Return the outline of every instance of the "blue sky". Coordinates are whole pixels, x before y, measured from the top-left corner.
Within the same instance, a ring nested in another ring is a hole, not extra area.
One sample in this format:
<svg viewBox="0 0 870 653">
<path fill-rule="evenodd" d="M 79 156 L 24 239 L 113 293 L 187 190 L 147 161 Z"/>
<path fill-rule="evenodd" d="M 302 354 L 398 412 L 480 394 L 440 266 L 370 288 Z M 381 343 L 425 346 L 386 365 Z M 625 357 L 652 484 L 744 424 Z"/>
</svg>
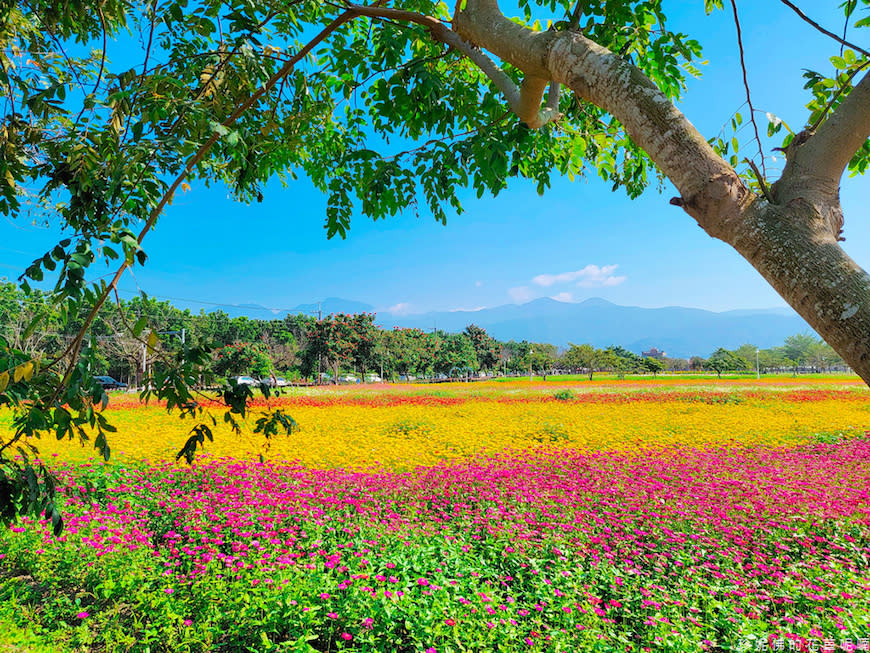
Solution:
<svg viewBox="0 0 870 653">
<path fill-rule="evenodd" d="M 728 246 L 707 236 L 685 212 L 668 204 L 671 188 L 660 194 L 652 189 L 635 202 L 592 177 L 586 180 L 555 179 L 552 188 L 540 198 L 531 184 L 515 181 L 497 198 L 476 199 L 472 192 L 464 193 L 465 214 L 450 217 L 445 228 L 424 212 L 375 222 L 361 215 L 354 218 L 347 240 L 325 238 L 325 200 L 304 178 L 283 189 L 279 183 L 270 184 L 263 203 L 245 206 L 228 199 L 225 189 L 196 186 L 176 199 L 145 242 L 149 263 L 121 280 L 123 290 L 221 304 L 251 303 L 281 309 L 334 296 L 368 302 L 381 312 L 418 312 L 486 307 L 547 296 L 575 302 L 598 296 L 619 304 L 651 307 L 678 305 L 717 310 L 785 306 L 784 302 L 745 261 Z M 805 119 L 802 68 L 826 69 L 827 58 L 839 50 L 833 42 L 813 30 L 779 2 L 739 3 L 753 103 L 799 129 Z M 704 45 L 704 77 L 691 83 L 681 108 L 705 136 L 715 136 L 737 109 L 747 116 L 731 10 L 704 16 L 702 0 L 665 3 L 671 27 L 688 33 Z M 58 238 L 52 231 L 8 219 L 0 220 L 0 276 L 15 277 Z M 866 268 L 870 262 L 870 179 L 844 177 L 842 187 L 847 252 Z M 835 32 L 843 29 L 837 2 L 803 2 L 814 18 Z M 749 129 L 740 132 L 743 153 L 751 150 Z M 192 301 L 175 303 L 195 309 L 209 307 Z M 867 29 L 850 37 L 866 42 Z M 783 162 L 767 158 L 767 164 L 776 170 Z"/>
</svg>

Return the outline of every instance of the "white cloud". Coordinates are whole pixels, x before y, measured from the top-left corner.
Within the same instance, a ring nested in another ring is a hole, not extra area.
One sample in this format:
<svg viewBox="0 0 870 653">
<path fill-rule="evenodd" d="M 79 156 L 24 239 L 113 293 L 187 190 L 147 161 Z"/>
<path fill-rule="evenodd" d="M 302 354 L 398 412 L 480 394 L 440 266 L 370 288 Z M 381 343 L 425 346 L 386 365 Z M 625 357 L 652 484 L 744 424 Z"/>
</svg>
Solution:
<svg viewBox="0 0 870 653">
<path fill-rule="evenodd" d="M 488 308 L 487 306 L 478 306 L 476 307 L 468 308 L 464 308 L 464 307 L 448 309 L 448 312 L 476 312 Z"/>
<path fill-rule="evenodd" d="M 579 270 L 554 274 L 542 274 L 533 278 L 532 282 L 538 286 L 547 287 L 560 283 L 576 282 L 577 287 L 607 287 L 619 285 L 626 280 L 627 276 L 617 276 L 613 274 L 619 266 L 615 264 L 600 266 L 590 264 Z"/>
<path fill-rule="evenodd" d="M 519 286 L 508 289 L 508 293 L 515 302 L 523 303 L 528 301 L 535 297 L 535 293 L 527 286 Z"/>
<path fill-rule="evenodd" d="M 475 286 L 477 287 L 481 287 L 482 285 L 482 281 L 479 280 L 475 282 Z"/>
<path fill-rule="evenodd" d="M 551 297 L 553 300 L 561 302 L 567 302 L 569 303 L 574 301 L 572 293 L 568 292 L 561 292 Z"/>
<path fill-rule="evenodd" d="M 385 308 L 385 312 L 395 315 L 407 315 L 413 313 L 413 305 L 409 303 L 404 302 L 400 302 L 386 309 Z"/>
</svg>

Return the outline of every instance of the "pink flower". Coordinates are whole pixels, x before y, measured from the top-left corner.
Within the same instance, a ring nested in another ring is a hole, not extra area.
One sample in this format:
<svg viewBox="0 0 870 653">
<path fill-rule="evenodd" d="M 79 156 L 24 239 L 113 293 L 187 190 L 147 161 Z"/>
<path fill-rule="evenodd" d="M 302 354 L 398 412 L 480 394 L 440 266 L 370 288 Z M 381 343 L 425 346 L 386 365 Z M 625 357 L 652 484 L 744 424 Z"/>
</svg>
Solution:
<svg viewBox="0 0 870 653">
<path fill-rule="evenodd" d="M 85 611 L 81 612 L 79 612 L 76 616 L 77 618 L 82 619 L 89 617 L 89 613 Z"/>
<path fill-rule="evenodd" d="M 370 628 L 372 627 L 374 623 L 374 619 L 372 618 L 367 618 L 363 620 L 363 624 L 366 628 Z"/>
<path fill-rule="evenodd" d="M 418 577 L 417 584 L 421 586 L 425 586 L 429 584 L 429 581 L 424 578 L 419 578 Z"/>
<path fill-rule="evenodd" d="M 336 619 L 338 618 L 338 614 L 333 612 L 331 612 L 327 614 L 328 617 L 332 619 Z"/>
<path fill-rule="evenodd" d="M 353 636 L 351 634 L 347 633 L 342 633 L 340 636 L 343 640 L 348 641 L 352 640 Z"/>
<path fill-rule="evenodd" d="M 183 625 L 187 627 L 192 625 L 192 620 L 188 619 L 186 619 L 183 621 Z"/>
</svg>

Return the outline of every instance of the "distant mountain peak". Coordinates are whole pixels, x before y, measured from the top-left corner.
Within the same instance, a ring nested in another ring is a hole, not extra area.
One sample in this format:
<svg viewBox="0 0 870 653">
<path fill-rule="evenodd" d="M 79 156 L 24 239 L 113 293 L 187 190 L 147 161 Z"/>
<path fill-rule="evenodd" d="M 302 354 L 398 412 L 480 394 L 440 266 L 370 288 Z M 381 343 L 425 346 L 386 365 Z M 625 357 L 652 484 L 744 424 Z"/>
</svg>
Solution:
<svg viewBox="0 0 870 653">
<path fill-rule="evenodd" d="M 617 306 L 617 305 L 611 302 L 600 297 L 592 297 L 580 302 L 580 306 L 591 307 L 604 306 L 608 307 Z"/>
<path fill-rule="evenodd" d="M 599 297 L 590 298 L 578 303 L 561 302 L 545 296 L 520 305 L 507 304 L 477 311 L 472 315 L 466 312 L 435 312 L 415 315 L 391 316 L 393 325 L 403 327 L 431 328 L 433 324 L 448 332 L 461 332 L 471 321 L 499 340 L 546 342 L 565 348 L 570 343 L 589 343 L 598 348 L 616 344 L 624 346 L 637 353 L 655 347 L 673 356 L 684 357 L 695 355 L 708 356 L 719 347 L 732 349 L 748 342 L 760 347 L 780 345 L 787 336 L 808 330 L 806 323 L 796 315 L 791 316 L 753 310 L 719 313 L 700 309 L 680 307 L 643 308 L 619 305 Z"/>
</svg>

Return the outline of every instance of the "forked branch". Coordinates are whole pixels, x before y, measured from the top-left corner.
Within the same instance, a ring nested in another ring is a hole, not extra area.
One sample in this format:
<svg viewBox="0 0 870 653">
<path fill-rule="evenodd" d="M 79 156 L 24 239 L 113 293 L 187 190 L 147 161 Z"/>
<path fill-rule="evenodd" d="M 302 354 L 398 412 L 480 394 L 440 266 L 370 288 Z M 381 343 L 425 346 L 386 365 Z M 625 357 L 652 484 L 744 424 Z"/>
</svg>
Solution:
<svg viewBox="0 0 870 653">
<path fill-rule="evenodd" d="M 870 136 L 870 72 L 867 72 L 829 116 L 795 153 L 789 161 L 783 174 L 784 178 L 794 169 L 811 172 L 813 176 L 832 184 L 836 185 L 849 162 L 858 150 Z"/>
<path fill-rule="evenodd" d="M 502 92 L 510 107 L 520 120 L 533 129 L 539 128 L 560 117 L 558 110 L 558 84 L 554 93 L 552 87 L 546 108 L 541 106 L 544 93 L 550 81 L 527 74 L 520 87 L 482 50 L 467 41 L 437 18 L 413 12 L 376 6 L 366 6 L 350 4 L 345 7 L 356 15 L 414 23 L 425 27 L 434 39 L 459 51 L 474 63 L 493 83 Z"/>
</svg>

